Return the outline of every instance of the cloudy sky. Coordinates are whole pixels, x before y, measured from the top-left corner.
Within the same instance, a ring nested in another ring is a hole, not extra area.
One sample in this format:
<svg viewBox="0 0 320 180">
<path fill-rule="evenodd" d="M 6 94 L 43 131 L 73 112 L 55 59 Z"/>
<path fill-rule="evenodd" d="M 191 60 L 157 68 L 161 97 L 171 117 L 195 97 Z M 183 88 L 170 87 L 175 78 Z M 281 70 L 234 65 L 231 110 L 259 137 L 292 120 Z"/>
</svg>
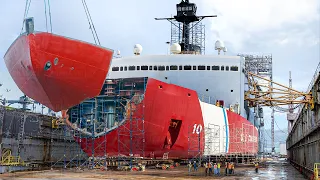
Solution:
<svg viewBox="0 0 320 180">
<path fill-rule="evenodd" d="M 192 0 L 198 5 L 198 15 L 212 15 L 217 14 L 218 18 L 206 19 L 202 22 L 206 24 L 206 54 L 217 54 L 214 50 L 214 42 L 219 39 L 223 40 L 228 48 L 228 54 L 233 55 L 239 53 L 273 53 L 273 64 L 274 80 L 284 84 L 288 84 L 288 72 L 292 70 L 293 87 L 302 91 L 306 90 L 320 60 L 320 45 L 319 41 L 320 23 L 320 0 L 314 0 L 233 0 Z M 133 44 L 139 43 L 144 47 L 143 54 L 164 54 L 168 51 L 165 42 L 170 39 L 170 23 L 165 21 L 155 21 L 153 17 L 168 17 L 175 14 L 175 5 L 180 0 L 137 0 L 133 1 L 123 0 L 112 1 L 102 0 L 86 0 L 102 46 L 117 50 L 121 50 L 122 56 L 132 55 Z M 10 45 L 19 34 L 21 29 L 25 5 L 25 1 L 19 0 L 1 0 L 0 13 L 0 28 L 1 32 L 0 39 L 0 83 L 4 83 L 0 90 L 0 94 L 9 99 L 17 99 L 22 94 L 16 86 L 7 71 L 2 57 Z M 94 43 L 82 4 L 80 0 L 50 0 L 52 20 L 52 27 L 54 33 Z M 32 0 L 28 16 L 35 17 L 35 29 L 41 31 L 46 31 L 44 0 Z M 280 128 L 286 128 L 287 124 L 285 114 L 276 114 L 276 121 Z M 268 114 L 265 120 L 266 126 L 270 128 L 270 121 Z"/>
</svg>

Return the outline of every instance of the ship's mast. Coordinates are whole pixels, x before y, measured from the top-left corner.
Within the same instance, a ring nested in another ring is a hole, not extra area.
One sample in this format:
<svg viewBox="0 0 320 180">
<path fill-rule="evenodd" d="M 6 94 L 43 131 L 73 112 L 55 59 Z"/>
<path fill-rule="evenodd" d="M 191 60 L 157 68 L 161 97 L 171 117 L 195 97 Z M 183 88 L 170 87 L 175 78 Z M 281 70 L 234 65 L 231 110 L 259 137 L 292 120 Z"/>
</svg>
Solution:
<svg viewBox="0 0 320 180">
<path fill-rule="evenodd" d="M 187 53 L 199 51 L 200 47 L 198 47 L 190 41 L 190 30 L 198 23 L 202 20 L 207 17 L 217 17 L 217 15 L 203 16 L 198 16 L 196 15 L 197 9 L 197 7 L 195 3 L 190 3 L 189 0 L 181 0 L 180 4 L 176 4 L 176 8 L 177 12 L 176 16 L 175 16 L 171 18 L 155 18 L 155 20 L 167 20 L 176 26 L 174 23 L 174 21 L 178 22 L 182 24 L 182 35 L 181 41 L 179 43 L 181 47 L 182 52 L 180 53 Z M 194 22 L 196 22 L 196 24 L 190 25 Z M 181 27 L 177 27 L 180 28 L 181 28 Z"/>
</svg>

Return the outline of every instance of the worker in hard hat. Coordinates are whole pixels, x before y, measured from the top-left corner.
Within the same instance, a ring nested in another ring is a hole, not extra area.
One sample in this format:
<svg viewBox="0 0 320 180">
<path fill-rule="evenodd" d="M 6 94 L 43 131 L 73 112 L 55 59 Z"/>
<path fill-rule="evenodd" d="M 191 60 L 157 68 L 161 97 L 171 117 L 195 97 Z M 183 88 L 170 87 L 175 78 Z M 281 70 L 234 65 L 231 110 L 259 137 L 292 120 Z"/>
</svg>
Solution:
<svg viewBox="0 0 320 180">
<path fill-rule="evenodd" d="M 259 165 L 257 161 L 255 164 L 255 172 L 258 173 Z"/>
</svg>

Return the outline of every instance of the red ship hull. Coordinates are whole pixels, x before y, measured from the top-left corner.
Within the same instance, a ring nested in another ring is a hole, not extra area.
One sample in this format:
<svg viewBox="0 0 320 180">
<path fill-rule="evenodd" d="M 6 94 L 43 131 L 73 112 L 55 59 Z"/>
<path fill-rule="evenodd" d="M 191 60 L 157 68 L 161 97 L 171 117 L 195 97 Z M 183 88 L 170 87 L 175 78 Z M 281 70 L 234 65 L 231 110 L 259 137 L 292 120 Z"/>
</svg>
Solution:
<svg viewBox="0 0 320 180">
<path fill-rule="evenodd" d="M 253 141 L 253 137 L 257 137 L 258 133 L 256 128 L 244 118 L 237 114 L 216 106 L 209 104 L 205 104 L 199 101 L 197 93 L 195 91 L 149 78 L 147 84 L 143 100 L 132 110 L 133 115 L 129 118 L 125 119 L 125 122 L 102 136 L 94 138 L 89 138 L 75 137 L 76 141 L 80 144 L 81 148 L 90 156 L 103 157 L 106 153 L 108 157 L 117 156 L 127 156 L 131 155 L 152 158 L 163 157 L 164 154 L 168 153 L 168 158 L 175 159 L 180 159 L 193 157 L 200 153 L 209 155 L 220 154 L 256 154 L 258 150 L 257 139 Z M 221 137 L 219 135 L 221 147 L 219 151 L 213 152 L 205 152 L 205 136 L 207 136 L 205 128 L 211 123 L 221 124 Z M 129 129 L 134 135 L 130 141 Z M 140 125 L 137 119 L 145 119 Z M 241 129 L 242 134 L 237 135 L 235 134 Z M 144 133 L 140 133 L 143 128 Z M 225 127 L 227 130 L 222 132 Z M 222 138 L 225 133 L 225 139 Z M 143 137 L 145 140 L 143 144 Z"/>
<path fill-rule="evenodd" d="M 87 43 L 48 33 L 42 32 L 38 32 L 29 35 L 23 34 L 18 37 L 8 50 L 4 58 L 8 70 L 11 76 L 19 88 L 25 95 L 46 106 L 54 111 L 58 111 L 72 107 L 87 98 L 93 97 L 99 94 L 107 73 L 112 59 L 113 51 Z"/>
</svg>

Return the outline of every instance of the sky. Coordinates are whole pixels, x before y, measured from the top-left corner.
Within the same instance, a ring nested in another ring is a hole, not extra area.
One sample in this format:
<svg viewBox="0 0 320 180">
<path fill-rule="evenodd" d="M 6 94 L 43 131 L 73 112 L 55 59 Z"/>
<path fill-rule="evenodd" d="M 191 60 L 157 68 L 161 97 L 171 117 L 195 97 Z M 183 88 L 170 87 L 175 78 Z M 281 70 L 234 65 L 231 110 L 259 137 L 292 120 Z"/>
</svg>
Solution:
<svg viewBox="0 0 320 180">
<path fill-rule="evenodd" d="M 288 73 L 292 70 L 293 88 L 302 91 L 306 90 L 320 60 L 320 0 L 314 0 L 221 0 L 190 0 L 198 5 L 198 15 L 217 15 L 219 17 L 202 20 L 206 27 L 206 54 L 218 54 L 214 49 L 214 42 L 219 39 L 223 41 L 228 49 L 227 55 L 235 55 L 239 53 L 245 53 L 264 54 L 271 53 L 273 57 L 273 75 L 274 81 L 288 85 Z M 181 2 L 177 0 L 138 0 L 134 1 L 122 0 L 113 1 L 101 0 L 87 0 L 87 4 L 102 46 L 116 50 L 120 50 L 122 56 L 131 56 L 133 52 L 133 46 L 138 43 L 143 46 L 143 54 L 167 54 L 167 48 L 166 41 L 170 41 L 170 23 L 166 21 L 155 21 L 154 17 L 169 17 L 175 14 L 175 4 Z M 9 75 L 2 58 L 10 45 L 20 33 L 22 24 L 25 6 L 25 1 L 19 0 L 1 0 L 0 13 L 0 84 L 4 84 L 0 89 L 0 94 L 9 99 L 16 99 L 23 94 L 17 87 Z M 94 42 L 82 4 L 80 0 L 50 0 L 52 27 L 53 33 L 93 43 Z M 28 13 L 28 17 L 35 17 L 35 29 L 39 31 L 47 31 L 45 17 L 45 11 L 44 0 L 32 0 Z M 287 128 L 286 114 L 282 113 L 276 113 L 275 118 L 277 126 L 274 128 L 283 130 Z M 265 127 L 270 129 L 270 110 L 265 107 Z"/>
</svg>

